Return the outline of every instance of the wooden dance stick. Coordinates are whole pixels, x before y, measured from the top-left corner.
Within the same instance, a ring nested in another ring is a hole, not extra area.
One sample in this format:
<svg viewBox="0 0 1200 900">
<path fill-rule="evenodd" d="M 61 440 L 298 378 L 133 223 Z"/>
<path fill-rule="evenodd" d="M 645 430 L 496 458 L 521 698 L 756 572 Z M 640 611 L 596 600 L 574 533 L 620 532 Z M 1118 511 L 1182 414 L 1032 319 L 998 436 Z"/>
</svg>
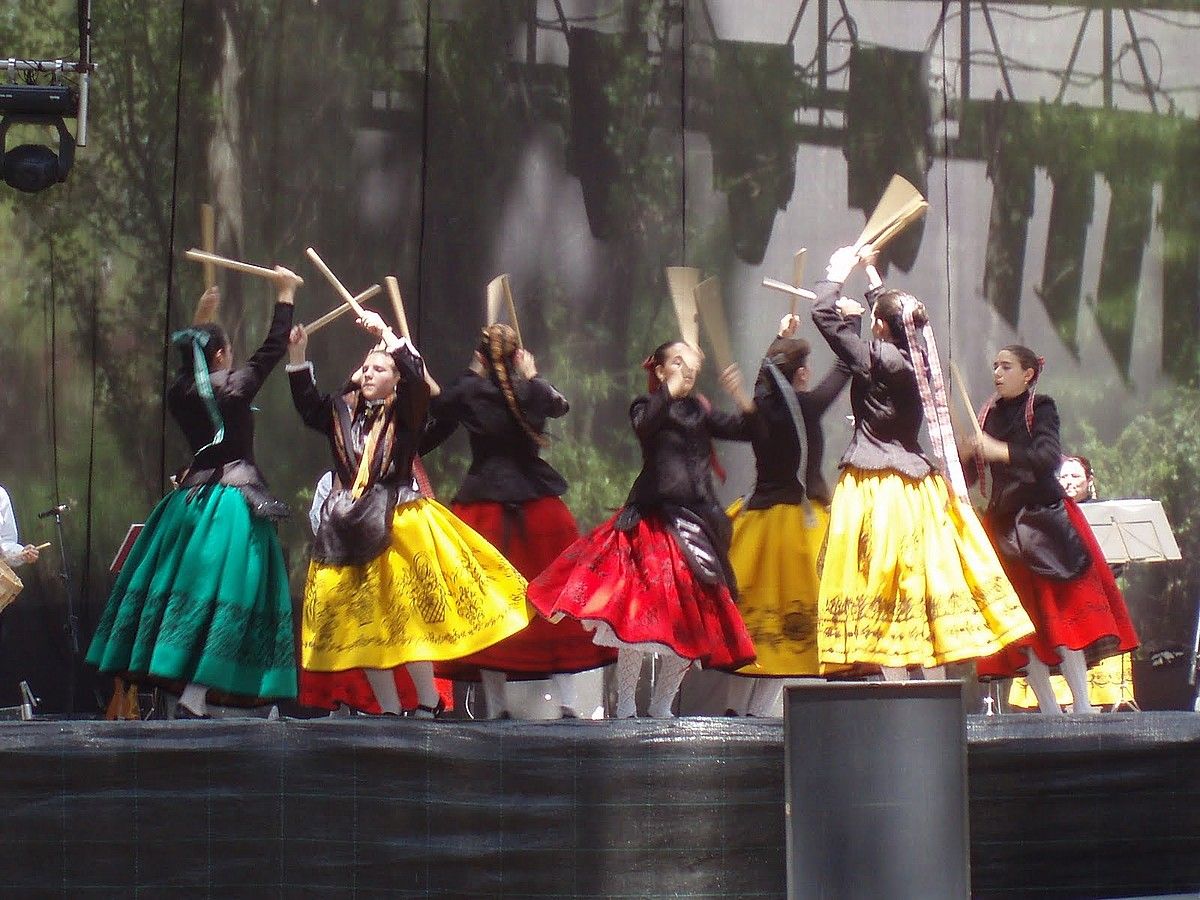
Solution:
<svg viewBox="0 0 1200 900">
<path fill-rule="evenodd" d="M 185 252 L 185 258 L 193 262 L 210 263 L 214 266 L 273 280 L 278 276 L 274 269 L 264 267 L 240 261 L 234 260 L 193 248 Z"/>
<path fill-rule="evenodd" d="M 803 283 L 807 250 L 806 248 L 802 248 L 794 254 L 792 284 L 796 289 L 800 289 Z M 791 300 L 790 315 L 795 316 L 798 310 L 798 296 L 794 295 Z"/>
<path fill-rule="evenodd" d="M 412 339 L 399 286 L 398 280 L 393 276 L 385 276 L 385 282 L 397 321 L 401 337 Z"/>
<path fill-rule="evenodd" d="M 306 332 L 310 336 L 317 331 L 354 309 L 348 302 L 343 304 L 320 317 L 304 327 Z M 370 300 L 381 292 L 381 287 L 376 284 L 362 292 L 354 298 L 361 306 L 365 306 Z"/>
<path fill-rule="evenodd" d="M 783 292 L 793 298 L 801 298 L 810 301 L 816 301 L 816 294 L 807 290 L 773 279 L 764 277 L 762 280 L 762 286 Z M 793 302 L 793 314 L 795 314 L 795 305 Z"/>
<path fill-rule="evenodd" d="M 695 294 L 695 290 L 701 280 L 701 270 L 693 267 L 666 267 L 665 271 L 670 294 L 680 330 L 680 335 L 685 342 L 699 350 L 699 325 Z"/>
<path fill-rule="evenodd" d="M 962 397 L 962 401 L 967 411 L 977 443 L 982 441 L 983 433 L 973 408 L 962 377 L 955 362 L 951 360 L 950 365 L 952 380 L 957 391 Z"/>
<path fill-rule="evenodd" d="M 365 310 L 324 262 L 314 249 L 310 247 L 306 249 L 306 255 L 331 284 L 342 298 L 354 311 L 361 318 L 365 316 Z"/>
<path fill-rule="evenodd" d="M 500 318 L 500 309 L 502 302 L 507 310 L 511 326 L 516 334 L 518 346 L 523 347 L 516 311 L 510 284 L 510 277 L 507 273 L 496 277 L 487 285 L 486 316 L 488 325 L 499 322 Z"/>
<path fill-rule="evenodd" d="M 702 281 L 694 290 L 695 301 L 699 316 L 712 346 L 717 365 L 722 371 L 734 362 L 728 326 L 722 299 L 719 279 L 715 276 Z"/>
<path fill-rule="evenodd" d="M 52 546 L 52 542 L 46 542 L 41 544 L 33 548 L 39 552 L 49 548 Z"/>
<path fill-rule="evenodd" d="M 870 243 L 877 251 L 911 224 L 925 214 L 929 204 L 916 188 L 900 175 L 894 174 L 883 194 L 854 245 L 857 250 Z"/>
<path fill-rule="evenodd" d="M 213 206 L 208 203 L 202 203 L 200 209 L 201 245 L 202 251 L 215 256 L 215 215 Z M 203 262 L 203 274 L 204 284 L 206 288 L 216 285 L 216 265 L 210 260 Z"/>
</svg>

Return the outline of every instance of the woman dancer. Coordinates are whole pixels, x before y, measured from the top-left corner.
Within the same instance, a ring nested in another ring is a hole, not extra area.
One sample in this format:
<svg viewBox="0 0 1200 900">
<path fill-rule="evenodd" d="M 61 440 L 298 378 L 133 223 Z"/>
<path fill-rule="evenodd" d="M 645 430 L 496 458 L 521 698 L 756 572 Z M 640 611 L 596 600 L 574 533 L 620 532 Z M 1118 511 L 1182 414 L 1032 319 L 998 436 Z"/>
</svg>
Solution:
<svg viewBox="0 0 1200 900">
<path fill-rule="evenodd" d="M 1002 678 L 1025 673 L 1044 713 L 1061 713 L 1049 677 L 1049 667 L 1058 666 L 1070 687 L 1074 712 L 1089 713 L 1097 711 L 1088 700 L 1087 664 L 1137 647 L 1137 639 L 1123 599 L 1088 524 L 1074 501 L 1066 499 L 1056 476 L 1061 459 L 1058 412 L 1051 397 L 1036 394 L 1035 385 L 1043 367 L 1040 358 L 1025 346 L 1011 345 L 1000 350 L 993 363 L 994 394 L 979 413 L 982 436 L 972 443 L 966 455 L 976 459 L 975 473 L 985 491 L 985 463 L 993 479 L 984 523 L 1007 573 L 1036 628 L 1035 633 L 978 664 L 980 678 Z"/>
<path fill-rule="evenodd" d="M 562 476 L 540 457 L 539 450 L 546 445 L 545 422 L 568 413 L 568 401 L 547 381 L 539 376 L 533 355 L 519 347 L 516 333 L 509 325 L 493 324 L 484 329 L 475 353 L 474 366 L 433 399 L 434 429 L 425 446 L 446 439 L 461 424 L 469 434 L 472 462 L 450 509 L 503 553 L 525 578 L 532 579 L 579 537 L 575 521 L 560 497 L 568 487 Z M 437 666 L 439 676 L 461 680 L 482 678 L 489 718 L 508 716 L 506 677 L 513 674 L 526 678 L 552 678 L 564 717 L 577 718 L 580 712 L 575 680 L 570 674 L 609 664 L 617 657 L 614 649 L 596 645 L 588 632 L 574 619 L 555 624 L 536 616 L 528 628 L 476 655 Z"/>
<path fill-rule="evenodd" d="M 167 391 L 167 407 L 186 437 L 194 457 L 173 491 L 157 505 L 135 543 L 109 599 L 86 657 L 103 672 L 118 674 L 127 681 L 156 683 L 181 692 L 179 708 L 194 716 L 206 716 L 208 701 L 247 706 L 296 696 L 293 624 L 287 573 L 272 518 L 286 513 L 286 507 L 267 493 L 265 481 L 255 462 L 251 405 L 262 384 L 286 351 L 296 289 L 303 281 L 288 269 L 275 267 L 277 302 L 265 342 L 245 364 L 234 368 L 231 342 L 220 325 L 204 324 L 176 333 L 171 341 L 182 350 L 181 370 Z"/>
<path fill-rule="evenodd" d="M 620 513 L 575 543 L 530 584 L 528 598 L 552 622 L 566 614 L 594 630 L 597 644 L 618 648 L 616 717 L 636 716 L 636 688 L 645 653 L 657 652 L 665 658 L 647 710 L 652 717 L 668 717 L 684 673 L 695 660 L 707 667 L 736 668 L 753 661 L 754 650 L 733 600 L 737 585 L 727 559 L 731 528 L 712 486 L 712 439 L 747 440 L 754 409 L 742 390 L 740 374 L 734 365 L 721 374 L 721 386 L 737 400 L 742 413 L 732 415 L 714 410 L 706 399 L 693 393 L 701 362 L 699 351 L 680 340 L 661 345 L 643 365 L 649 374 L 649 392 L 632 403 L 629 416 L 642 449 L 643 466 Z"/>
<path fill-rule="evenodd" d="M 825 441 L 819 420 L 850 381 L 850 370 L 839 360 L 815 389 L 809 391 L 809 342 L 795 337 L 800 319 L 791 314 L 781 319 L 779 334 L 768 348 L 755 386 L 754 399 L 761 425 L 753 440 L 757 478 L 752 495 L 729 506 L 733 532 L 730 558 L 741 592 L 738 605 L 757 652 L 756 662 L 736 673 L 750 678 L 750 689 L 734 710 L 746 715 L 773 716 L 784 684 L 778 678 L 820 675 L 816 633 L 818 585 L 817 561 L 828 524 L 829 490 L 821 471 Z M 803 484 L 797 475 L 803 462 L 805 477 Z"/>
<path fill-rule="evenodd" d="M 864 307 L 840 295 L 843 282 L 865 258 L 851 246 L 833 253 L 812 311 L 812 319 L 833 350 L 852 372 L 851 399 L 856 429 L 841 462 L 842 472 L 833 496 L 819 595 L 818 638 L 820 663 L 827 666 L 880 666 L 888 679 L 905 680 L 908 667 L 936 668 L 948 663 L 986 656 L 1033 631 L 969 503 L 950 431 L 933 338 L 922 303 L 897 290 L 880 290 L 874 297 L 871 341 L 861 339 L 851 321 Z M 955 488 L 953 492 L 920 448 L 917 433 L 927 416 L 934 445 L 943 455 Z"/>
<path fill-rule="evenodd" d="M 383 341 L 365 357 L 357 386 L 340 396 L 321 395 L 306 359 L 307 336 L 302 326 L 291 330 L 289 374 L 294 402 L 305 424 L 327 436 L 333 453 L 334 484 L 323 510 L 306 584 L 302 629 L 302 666 L 317 673 L 363 669 L 383 712 L 400 714 L 394 669 L 404 665 L 415 684 L 418 701 L 414 717 L 437 718 L 445 707 L 434 685 L 433 662 L 457 658 L 478 651 L 521 630 L 530 622 L 523 578 L 493 548 L 435 501 L 422 497 L 413 476 L 413 459 L 426 426 L 430 389 L 422 359 L 407 339 L 398 339 L 377 314 L 368 312 L 358 323 Z"/>
</svg>

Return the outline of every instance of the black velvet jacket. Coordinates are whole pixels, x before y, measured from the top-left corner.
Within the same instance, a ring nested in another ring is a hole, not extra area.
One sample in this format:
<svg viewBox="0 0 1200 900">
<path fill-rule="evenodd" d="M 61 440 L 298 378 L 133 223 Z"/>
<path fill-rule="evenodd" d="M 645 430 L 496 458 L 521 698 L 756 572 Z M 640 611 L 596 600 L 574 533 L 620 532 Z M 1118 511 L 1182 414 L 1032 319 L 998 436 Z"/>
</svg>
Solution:
<svg viewBox="0 0 1200 900">
<path fill-rule="evenodd" d="M 625 530 L 645 514 L 658 517 L 673 535 L 695 576 L 703 583 L 724 583 L 736 597 L 737 585 L 728 557 L 732 529 L 728 518 L 717 499 L 712 482 L 712 439 L 750 440 L 758 424 L 758 414 L 729 414 L 715 409 L 695 395 L 674 399 L 664 387 L 634 400 L 629 414 L 642 450 L 643 464 L 616 525 Z"/>
<path fill-rule="evenodd" d="M 752 440 L 756 463 L 756 485 L 746 504 L 746 509 L 765 509 L 780 503 L 795 504 L 803 502 L 806 495 L 827 505 L 832 495 L 822 473 L 824 438 L 819 420 L 850 380 L 850 370 L 839 359 L 818 385 L 811 391 L 793 392 L 800 410 L 805 437 L 802 448 L 787 402 L 770 376 L 765 374 L 755 387 L 755 404 L 759 413 L 760 427 L 753 431 Z M 805 483 L 799 482 L 798 473 L 802 460 L 805 468 Z"/>
<path fill-rule="evenodd" d="M 394 440 L 380 441 L 371 464 L 371 482 L 412 489 L 412 462 L 426 427 L 429 389 L 424 380 L 424 368 L 422 359 L 406 347 L 400 347 L 391 354 L 401 375 L 396 398 L 388 413 L 392 420 Z M 319 391 L 311 368 L 306 367 L 289 373 L 293 402 L 304 423 L 328 437 L 333 455 L 333 469 L 338 483 L 347 489 L 355 483 L 362 450 L 354 446 L 354 420 L 371 414 L 355 388 L 342 395 L 323 394 Z"/>
<path fill-rule="evenodd" d="M 211 373 L 213 393 L 225 425 L 224 440 L 218 445 L 197 453 L 214 438 L 214 429 L 190 368 L 175 379 L 167 391 L 168 410 L 184 433 L 194 458 L 180 485 L 188 487 L 207 482 L 231 484 L 238 487 L 265 488 L 266 482 L 255 462 L 252 402 L 270 373 L 286 353 L 288 334 L 292 325 L 294 307 L 290 304 L 276 304 L 264 342 L 245 364 L 235 368 Z"/>
<path fill-rule="evenodd" d="M 630 407 L 630 418 L 642 449 L 643 465 L 625 503 L 647 510 L 667 503 L 687 508 L 703 515 L 712 508 L 719 508 L 712 480 L 711 452 L 713 438 L 748 441 L 752 438 L 755 415 L 733 414 L 717 410 L 693 395 L 674 400 L 665 388 L 636 398 Z"/>
<path fill-rule="evenodd" d="M 851 404 L 855 419 L 855 432 L 840 462 L 841 467 L 852 467 L 872 471 L 893 471 L 913 479 L 920 479 L 933 471 L 933 466 L 920 446 L 919 434 L 923 420 L 923 409 L 909 350 L 881 340 L 866 341 L 859 336 L 853 322 L 842 317 L 835 305 L 841 294 L 841 285 L 826 281 L 819 284 L 812 314 L 814 323 L 839 359 L 845 363 L 852 373 Z"/>
<path fill-rule="evenodd" d="M 989 413 L 983 426 L 984 432 L 1008 444 L 1010 463 L 989 463 L 989 474 L 992 480 L 987 516 L 999 520 L 1009 520 L 1024 507 L 1051 505 L 1064 498 L 1064 494 L 1057 479 L 1057 472 L 1061 458 L 1059 431 L 1060 424 L 1056 406 L 1052 398 L 1042 395 L 1035 395 L 1031 430 L 1026 426 L 1025 413 L 1028 394 L 1023 392 L 1019 397 L 998 400 Z M 976 478 L 976 468 L 974 464 L 965 467 L 969 479 Z"/>
<path fill-rule="evenodd" d="M 539 447 L 523 430 L 510 410 L 498 385 L 489 378 L 468 371 L 460 376 L 431 403 L 432 424 L 421 449 L 426 452 L 450 436 L 460 424 L 467 430 L 471 449 L 471 465 L 454 499 L 458 503 L 490 502 L 519 503 L 548 496 L 561 496 L 568 487 L 561 475 L 539 456 Z M 542 432 L 547 419 L 564 416 L 570 408 L 566 400 L 546 379 L 514 380 L 515 396 L 527 422 L 535 431 Z"/>
</svg>

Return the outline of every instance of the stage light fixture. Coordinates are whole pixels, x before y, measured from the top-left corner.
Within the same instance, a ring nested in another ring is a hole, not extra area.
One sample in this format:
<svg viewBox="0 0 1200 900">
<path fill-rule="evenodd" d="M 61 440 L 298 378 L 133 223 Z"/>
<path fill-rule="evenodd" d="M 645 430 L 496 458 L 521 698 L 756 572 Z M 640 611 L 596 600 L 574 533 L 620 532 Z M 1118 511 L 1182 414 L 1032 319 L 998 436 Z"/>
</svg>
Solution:
<svg viewBox="0 0 1200 900">
<path fill-rule="evenodd" d="M 74 160 L 75 140 L 67 128 L 61 116 L 47 115 L 5 115 L 0 120 L 0 175 L 7 185 L 27 193 L 36 193 L 66 180 Z M 56 153 L 50 146 L 26 143 L 9 150 L 7 144 L 9 127 L 14 124 L 28 124 L 54 127 L 58 133 L 58 149 Z"/>
<path fill-rule="evenodd" d="M 65 63 L 61 60 L 47 61 L 21 60 L 11 58 L 7 59 L 8 81 L 0 84 L 0 176 L 7 185 L 27 193 L 36 193 L 66 180 L 74 160 L 76 144 L 83 146 L 86 124 L 86 95 L 87 77 L 91 67 L 88 63 Z M 10 150 L 7 143 L 9 131 L 13 125 L 28 125 L 54 129 L 59 137 L 56 151 L 52 144 L 24 143 Z M 80 72 L 82 94 L 61 80 L 65 72 Z M 67 116 L 79 119 L 79 141 L 68 129 L 64 120 Z M 35 81 L 39 73 L 51 73 L 50 84 L 40 84 Z M 18 72 L 24 80 L 18 81 Z"/>
</svg>

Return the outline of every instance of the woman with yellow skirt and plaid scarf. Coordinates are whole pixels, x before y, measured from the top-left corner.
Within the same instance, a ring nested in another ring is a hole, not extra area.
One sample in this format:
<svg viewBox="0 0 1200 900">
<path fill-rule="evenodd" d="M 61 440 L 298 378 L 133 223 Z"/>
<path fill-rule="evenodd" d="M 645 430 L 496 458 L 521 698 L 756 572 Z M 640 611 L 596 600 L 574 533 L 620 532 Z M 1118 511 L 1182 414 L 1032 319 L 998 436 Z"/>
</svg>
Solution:
<svg viewBox="0 0 1200 900">
<path fill-rule="evenodd" d="M 413 461 L 426 427 L 430 390 L 422 360 L 407 338 L 398 340 L 377 314 L 368 312 L 359 324 L 383 339 L 383 346 L 368 353 L 355 384 L 341 396 L 321 395 L 305 358 L 307 337 L 301 327 L 291 331 L 289 371 L 293 400 L 305 423 L 328 437 L 333 453 L 335 484 L 324 505 L 305 590 L 302 625 L 301 694 L 306 673 L 364 672 L 384 713 L 400 713 L 394 669 L 405 666 L 418 692 L 417 718 L 436 718 L 444 708 L 433 681 L 433 663 L 461 658 L 495 644 L 528 626 L 530 614 L 525 598 L 526 580 L 488 542 L 436 501 L 424 496 L 414 478 Z"/>
<path fill-rule="evenodd" d="M 811 313 L 815 326 L 852 373 L 851 400 L 856 430 L 840 464 L 842 472 L 832 498 L 818 600 L 818 651 L 822 666 L 880 667 L 888 680 L 904 680 L 910 667 L 932 668 L 990 655 L 1034 630 L 967 498 L 967 490 L 951 432 L 938 358 L 923 304 L 895 289 L 873 292 L 872 340 L 863 340 L 848 320 L 866 311 L 855 301 L 842 297 L 842 283 L 869 255 L 849 246 L 833 253 Z M 917 435 L 927 417 L 934 448 L 942 458 L 950 483 L 921 449 Z"/>
</svg>

